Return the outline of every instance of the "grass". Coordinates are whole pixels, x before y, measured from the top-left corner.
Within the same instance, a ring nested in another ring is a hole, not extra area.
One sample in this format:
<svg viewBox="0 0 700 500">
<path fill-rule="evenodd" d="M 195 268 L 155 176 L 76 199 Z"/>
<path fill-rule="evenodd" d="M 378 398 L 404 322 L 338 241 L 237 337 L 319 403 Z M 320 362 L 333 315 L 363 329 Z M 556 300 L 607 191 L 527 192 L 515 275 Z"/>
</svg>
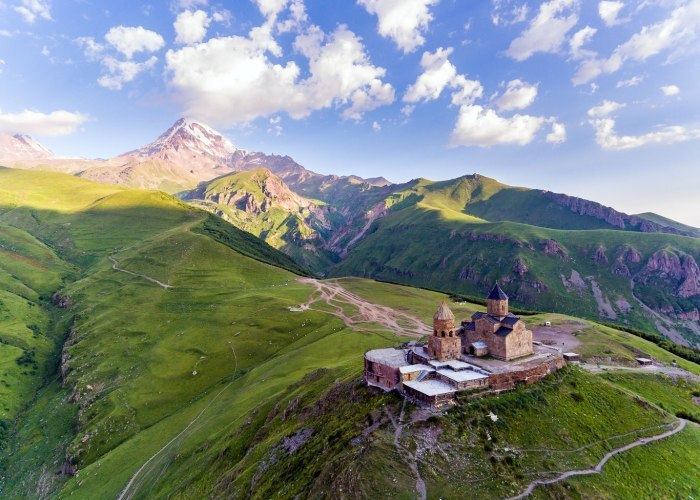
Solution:
<svg viewBox="0 0 700 500">
<path fill-rule="evenodd" d="M 460 179 L 446 183 L 420 182 L 407 188 L 404 199 L 411 198 L 406 193 L 413 191 L 413 203 L 398 203 L 387 216 L 377 221 L 369 233 L 332 271 L 332 276 L 359 276 L 466 295 L 483 296 L 497 280 L 511 296 L 514 306 L 543 311 L 553 311 L 594 320 L 606 320 L 656 333 L 655 318 L 636 304 L 630 285 L 630 277 L 611 272 L 619 252 L 631 247 L 641 254 L 641 262 L 623 262 L 631 275 L 640 272 L 651 255 L 660 251 L 693 256 L 700 252 L 700 240 L 667 234 L 614 230 L 597 219 L 581 216 L 557 205 L 537 191 L 507 190 L 489 182 L 477 188 L 471 179 Z M 690 311 L 699 305 L 697 296 L 681 304 L 674 295 L 679 283 L 660 277 L 653 294 L 640 282 L 634 288 L 647 302 L 664 299 L 681 310 Z M 497 203 L 498 193 L 507 192 L 510 197 L 525 196 L 539 207 L 538 211 L 522 210 L 533 215 L 523 218 L 513 214 L 469 211 L 481 202 L 510 211 L 510 205 Z M 592 279 L 599 284 L 604 299 L 610 302 L 615 318 L 608 318 L 601 312 L 593 292 Z M 575 269 L 585 280 L 585 288 L 577 290 L 565 287 L 562 277 L 569 279 Z M 555 240 L 566 256 L 543 253 L 546 240 Z M 693 342 L 699 341 L 692 332 L 678 322 L 677 329 Z M 596 261 L 592 257 L 600 247 L 604 250 L 606 261 Z M 548 224 L 543 212 L 560 221 L 562 225 Z M 528 267 L 521 276 L 514 271 L 518 262 Z M 632 307 L 619 306 L 618 301 Z"/>
<path fill-rule="evenodd" d="M 11 226 L 13 256 L 0 255 L 0 274 L 13 291 L 3 300 L 11 314 L 2 320 L 16 347 L 37 335 L 47 345 L 41 355 L 47 368 L 61 351 L 63 335 L 69 334 L 62 355 L 63 385 L 55 374 L 37 372 L 19 399 L 7 430 L 9 446 L 3 456 L 1 494 L 9 498 L 48 496 L 106 498 L 117 496 L 137 470 L 157 453 L 136 479 L 141 497 L 187 498 L 226 494 L 234 497 L 321 496 L 343 491 L 369 497 L 379 491 L 410 497 L 413 479 L 404 454 L 394 447 L 389 413 L 398 413 L 401 400 L 391 395 L 375 396 L 358 383 L 365 350 L 397 344 L 402 340 L 372 324 L 373 334 L 349 329 L 338 319 L 322 311 L 291 312 L 289 308 L 305 302 L 314 288 L 295 282 L 294 268 L 284 256 L 218 221 L 212 231 L 206 229 L 209 216 L 161 193 L 128 191 L 55 174 L 0 171 L 0 222 Z M 420 464 L 432 495 L 452 491 L 446 477 L 482 472 L 490 479 L 469 487 L 483 494 L 510 494 L 525 482 L 525 475 L 593 461 L 613 443 L 599 444 L 579 456 L 553 460 L 536 453 L 516 455 L 506 450 L 530 447 L 572 447 L 672 420 L 673 416 L 638 399 L 604 379 L 576 370 L 567 370 L 537 385 L 463 405 L 434 421 L 407 427 L 402 442 L 414 448 L 435 428 L 454 461 L 433 453 Z M 429 321 L 442 294 L 352 278 L 340 282 L 354 293 Z M 591 336 L 619 344 L 635 337 L 602 329 Z M 70 299 L 70 309 L 57 310 L 46 298 L 57 292 Z M 288 451 L 283 443 L 300 432 L 310 433 L 295 452 Z M 80 469 L 78 475 L 69 478 L 54 475 L 66 460 Z M 463 316 L 482 307 L 466 303 L 453 306 Z M 172 288 L 164 289 L 137 274 L 167 282 Z M 130 274 L 113 269 L 108 257 L 113 256 Z M 451 469 L 468 455 L 475 462 Z M 499 416 L 498 423 L 486 418 L 490 410 Z"/>
<path fill-rule="evenodd" d="M 700 459 L 698 451 L 700 447 L 700 427 L 690 425 L 680 433 L 645 446 L 639 447 L 612 458 L 605 466 L 601 474 L 583 477 L 570 478 L 561 483 L 544 487 L 540 486 L 534 492 L 534 498 L 664 498 L 696 498 L 700 493 Z"/>
<path fill-rule="evenodd" d="M 700 406 L 693 401 L 693 393 L 700 394 L 700 383 L 681 378 L 673 378 L 660 374 L 623 373 L 608 373 L 601 375 L 604 379 L 635 393 L 671 413 L 676 414 L 682 412 L 693 416 L 696 422 L 700 423 Z"/>
</svg>

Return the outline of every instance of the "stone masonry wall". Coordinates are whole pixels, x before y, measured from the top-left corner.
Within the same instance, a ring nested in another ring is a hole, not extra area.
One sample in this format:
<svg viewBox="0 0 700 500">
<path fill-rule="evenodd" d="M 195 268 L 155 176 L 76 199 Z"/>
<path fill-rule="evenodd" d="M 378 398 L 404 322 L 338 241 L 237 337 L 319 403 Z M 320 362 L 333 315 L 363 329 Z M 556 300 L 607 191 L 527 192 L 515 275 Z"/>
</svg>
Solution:
<svg viewBox="0 0 700 500">
<path fill-rule="evenodd" d="M 565 364 L 563 357 L 557 356 L 546 362 L 532 368 L 504 373 L 493 374 L 488 378 L 490 388 L 497 391 L 513 389 L 515 385 L 520 383 L 531 384 L 540 380 L 550 373 L 552 373 L 562 368 Z"/>
</svg>

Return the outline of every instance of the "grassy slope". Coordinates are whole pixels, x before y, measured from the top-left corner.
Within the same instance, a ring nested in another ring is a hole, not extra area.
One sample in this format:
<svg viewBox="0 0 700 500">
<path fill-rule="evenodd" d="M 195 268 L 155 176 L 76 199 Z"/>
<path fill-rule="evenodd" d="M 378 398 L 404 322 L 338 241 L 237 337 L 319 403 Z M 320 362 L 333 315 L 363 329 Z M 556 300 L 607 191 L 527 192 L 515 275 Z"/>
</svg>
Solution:
<svg viewBox="0 0 700 500">
<path fill-rule="evenodd" d="M 235 496 L 291 496 L 295 493 L 328 494 L 341 488 L 367 497 L 379 490 L 405 495 L 411 493 L 411 473 L 392 443 L 393 430 L 386 420 L 386 410 L 398 411 L 399 401 L 391 397 L 375 398 L 357 384 L 365 349 L 398 343 L 394 336 L 354 332 L 332 317 L 319 311 L 291 312 L 287 308 L 305 301 L 311 289 L 292 282 L 293 274 L 246 257 L 199 231 L 206 216 L 162 195 L 115 191 L 101 194 L 102 202 L 80 203 L 54 195 L 52 210 L 41 208 L 39 178 L 32 189 L 1 170 L 4 181 L 17 183 L 27 201 L 23 208 L 4 208 L 0 218 L 25 227 L 79 268 L 83 274 L 63 291 L 74 304 L 56 321 L 57 331 L 72 324 L 66 385 L 48 384 L 22 416 L 12 440 L 12 452 L 7 458 L 4 492 L 9 498 L 61 492 L 79 498 L 114 497 L 147 459 L 168 443 L 138 478 L 139 495 L 194 497 L 225 490 Z M 455 413 L 439 424 L 455 447 L 471 444 L 479 471 L 503 471 L 505 457 L 487 446 L 484 429 L 490 428 L 500 443 L 520 445 L 576 444 L 670 420 L 668 415 L 655 408 L 639 404 L 598 377 L 570 370 L 550 383 L 460 407 L 468 418 Z M 431 313 L 440 294 L 356 280 L 356 292 L 425 317 Z M 312 437 L 294 455 L 283 450 L 284 439 L 302 429 L 313 429 Z M 433 492 L 450 487 L 438 475 L 439 455 L 422 468 Z M 138 277 L 113 270 L 106 256 L 112 254 L 125 269 L 156 278 L 174 287 L 166 290 Z M 54 475 L 67 453 L 82 469 L 72 480 Z M 565 466 L 564 462 L 545 462 L 541 457 L 517 465 L 521 471 Z M 513 490 L 516 485 L 484 484 L 482 494 Z M 502 415 L 504 424 L 491 425 L 484 417 L 490 410 Z M 406 444 L 422 439 L 420 429 L 406 431 Z M 68 191 L 74 182 L 57 175 L 47 186 L 65 182 Z M 596 449 L 576 460 L 591 461 L 604 449 Z M 83 193 L 100 187 L 77 181 Z M 574 390 L 585 394 L 581 402 L 571 398 Z M 464 304 L 459 311 L 466 313 L 479 307 Z M 539 424 L 535 434 L 523 423 Z M 379 423 L 375 431 L 365 429 L 374 421 Z M 0 197 L 13 197 L 5 188 Z M 696 448 L 685 459 L 695 459 Z"/>
<path fill-rule="evenodd" d="M 552 310 L 595 319 L 601 317 L 589 280 L 585 289 L 567 291 L 561 276 L 569 278 L 573 269 L 583 276 L 593 276 L 615 311 L 615 321 L 650 330 L 655 330 L 655 319 L 637 305 L 631 293 L 629 277 L 614 275 L 611 270 L 617 250 L 626 246 L 634 247 L 643 257 L 640 263 L 626 263 L 633 275 L 640 270 L 650 255 L 659 250 L 679 251 L 697 257 L 700 253 L 700 240 L 669 235 L 607 230 L 592 230 L 582 231 L 549 229 L 511 222 L 486 223 L 448 206 L 439 206 L 427 196 L 416 203 L 395 211 L 376 223 L 375 227 L 333 271 L 334 276 L 352 275 L 377 278 L 430 288 L 482 296 L 496 280 L 506 284 L 516 305 L 543 310 Z M 550 239 L 556 241 L 570 257 L 564 260 L 559 255 L 543 253 L 543 242 Z M 591 257 L 599 247 L 605 248 L 609 262 L 597 262 Z M 529 270 L 521 277 L 514 272 L 514 266 L 519 259 Z M 626 313 L 614 303 L 622 299 L 633 307 Z M 674 304 L 671 291 L 663 296 Z"/>
<path fill-rule="evenodd" d="M 257 169 L 248 171 L 238 172 L 215 179 L 201 187 L 187 193 L 187 198 L 192 198 L 195 205 L 216 213 L 221 213 L 225 219 L 241 229 L 261 238 L 270 245 L 285 252 L 309 268 L 319 272 L 333 265 L 330 255 L 319 246 L 320 241 L 314 238 L 317 231 L 325 235 L 328 230 L 320 226 L 311 228 L 305 219 L 311 219 L 308 207 L 297 211 L 290 211 L 279 205 L 278 201 L 270 198 L 262 190 L 267 177 L 275 176 L 265 169 Z M 228 196 L 232 193 L 247 194 L 261 207 L 266 201 L 272 204 L 266 211 L 257 213 L 248 212 L 233 206 L 206 200 L 218 199 L 219 196 Z M 318 206 L 323 202 L 315 202 Z"/>
<path fill-rule="evenodd" d="M 511 187 L 482 176 L 467 176 L 440 182 L 418 179 L 402 185 L 358 191 L 358 185 L 340 183 L 333 190 L 313 193 L 331 201 L 336 208 L 361 213 L 382 200 L 391 210 L 390 215 L 378 221 L 368 236 L 354 247 L 347 258 L 334 267 L 328 256 L 299 243 L 300 228 L 297 219 L 284 210 L 272 209 L 268 213 L 256 214 L 217 205 L 217 209 L 238 226 L 259 236 L 319 272 L 330 270 L 332 276 L 353 275 L 371 277 L 449 291 L 481 295 L 497 280 L 508 282 L 516 304 L 544 310 L 553 310 L 596 319 L 605 317 L 624 324 L 654 332 L 658 320 L 634 302 L 629 277 L 613 273 L 618 252 L 628 246 L 642 253 L 641 263 L 624 262 L 632 274 L 639 272 L 652 254 L 659 251 L 700 256 L 700 239 L 626 231 L 594 217 L 577 214 L 555 202 L 539 190 Z M 636 284 L 636 294 L 650 306 L 661 309 L 670 305 L 676 312 L 688 312 L 700 306 L 700 297 L 684 299 L 674 296 L 679 282 L 663 280 Z M 256 179 L 260 172 L 243 172 L 212 181 L 204 190 L 209 194 L 235 192 L 251 193 L 260 204 L 265 198 Z M 595 297 L 592 281 L 588 279 L 584 290 L 567 290 L 561 277 L 570 278 L 573 270 L 585 277 L 592 277 L 603 291 L 603 299 L 613 311 L 602 310 Z M 545 240 L 555 240 L 571 258 L 543 254 Z M 680 330 L 691 342 L 700 342 L 698 335 L 680 325 Z M 518 262 L 528 267 L 528 272 L 521 276 L 512 271 Z M 600 248 L 604 249 L 607 262 L 595 261 L 592 257 Z M 356 218 L 355 223 L 365 224 L 364 218 Z"/>
<path fill-rule="evenodd" d="M 63 278 L 69 273 L 69 267 L 57 257 L 53 251 L 24 231 L 0 223 L 0 450 L 3 446 L 7 431 L 18 412 L 33 395 L 48 370 L 47 364 L 62 338 L 53 335 L 50 327 L 53 310 L 49 304 L 52 291 L 59 287 Z"/>
<path fill-rule="evenodd" d="M 693 234 L 696 237 L 700 237 L 700 229 L 684 224 L 680 223 L 676 221 L 651 212 L 641 213 L 636 216 L 662 225 L 670 227 Z"/>
<path fill-rule="evenodd" d="M 640 447 L 612 458 L 607 464 L 600 475 L 571 478 L 560 484 L 537 488 L 533 498 L 694 498 L 700 495 L 700 461 L 697 453 L 700 448 L 700 427 L 692 425 L 676 435 L 654 444 L 652 449 Z"/>
</svg>

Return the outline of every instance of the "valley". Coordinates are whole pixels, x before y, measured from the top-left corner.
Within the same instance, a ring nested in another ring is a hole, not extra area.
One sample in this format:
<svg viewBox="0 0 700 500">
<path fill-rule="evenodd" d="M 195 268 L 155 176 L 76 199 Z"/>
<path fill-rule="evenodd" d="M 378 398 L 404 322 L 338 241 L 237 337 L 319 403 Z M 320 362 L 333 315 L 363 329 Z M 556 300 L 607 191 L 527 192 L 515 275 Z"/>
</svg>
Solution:
<svg viewBox="0 0 700 500">
<path fill-rule="evenodd" d="M 38 160 L 4 161 L 8 166 L 44 170 L 61 170 L 84 178 L 141 189 L 160 189 L 221 218 L 288 255 L 302 267 L 318 277 L 357 276 L 479 297 L 496 281 L 507 284 L 516 307 L 560 312 L 664 335 L 674 342 L 686 346 L 700 346 L 700 299 L 700 230 L 651 213 L 629 215 L 594 202 L 543 190 L 508 186 L 478 173 L 440 182 L 419 179 L 396 185 L 382 178 L 368 179 L 317 174 L 299 165 L 292 158 L 248 151 L 234 146 L 222 135 L 204 124 L 181 119 L 152 143 L 109 160 L 75 162 L 46 156 Z"/>
<path fill-rule="evenodd" d="M 660 296 L 683 305 L 677 290 L 692 290 L 692 264 L 699 240 L 687 236 L 622 228 L 557 229 L 518 222 L 494 222 L 465 212 L 465 195 L 503 187 L 476 175 L 445 184 L 420 180 L 408 186 L 377 185 L 348 179 L 293 190 L 268 170 L 256 169 L 227 175 L 180 199 L 158 191 L 131 189 L 37 169 L 0 169 L 0 269 L 4 292 L 0 322 L 0 406 L 3 424 L 0 494 L 9 498 L 42 497 L 188 498 L 202 496 L 331 496 L 340 490 L 362 498 L 379 491 L 398 496 L 452 497 L 469 491 L 476 496 L 518 496 L 534 481 L 545 483 L 570 471 L 595 468 L 607 455 L 613 456 L 598 474 L 537 486 L 531 494 L 546 497 L 597 490 L 632 495 L 665 494 L 697 495 L 697 468 L 667 468 L 660 483 L 648 473 L 647 461 L 699 463 L 700 412 L 693 398 L 700 392 L 700 366 L 638 336 L 615 328 L 603 311 L 613 311 L 624 324 L 655 329 L 654 314 L 671 322 L 684 342 L 693 338 L 676 316 L 651 308 Z M 465 295 L 480 295 L 485 282 L 497 280 L 514 292 L 516 305 L 547 312 L 527 311 L 526 321 L 536 327 L 536 338 L 553 346 L 575 346 L 585 363 L 565 368 L 534 385 L 478 399 L 462 398 L 448 411 L 434 414 L 404 403 L 394 394 L 373 394 L 360 382 L 363 352 L 425 337 L 436 305 L 445 298 L 459 318 L 485 309 Z M 328 233 L 290 251 L 285 228 L 328 229 Z M 346 205 L 329 206 L 327 189 L 338 189 L 344 183 Z M 608 272 L 619 260 L 636 279 Z M 635 357 L 653 358 L 657 366 L 639 370 Z M 617 457 L 630 454 L 632 467 L 621 474 Z M 646 316 L 635 308 L 638 299 L 655 312 Z M 363 192 L 364 210 L 348 211 Z M 688 276 L 671 273 L 676 261 Z M 327 279 L 312 276 L 326 265 Z M 372 277 L 426 288 L 373 281 Z M 681 429 L 677 415 L 691 422 Z M 653 440 L 673 428 L 679 432 Z"/>
</svg>

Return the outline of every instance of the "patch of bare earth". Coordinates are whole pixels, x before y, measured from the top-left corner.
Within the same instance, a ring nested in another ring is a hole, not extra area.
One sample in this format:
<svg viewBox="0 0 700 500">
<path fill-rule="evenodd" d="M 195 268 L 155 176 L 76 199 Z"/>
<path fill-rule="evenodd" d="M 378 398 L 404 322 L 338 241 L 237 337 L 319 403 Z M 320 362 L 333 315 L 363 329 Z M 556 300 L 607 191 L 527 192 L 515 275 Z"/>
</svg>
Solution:
<svg viewBox="0 0 700 500">
<path fill-rule="evenodd" d="M 572 321 L 568 321 L 561 324 L 548 327 L 539 325 L 531 328 L 533 332 L 533 340 L 559 349 L 563 352 L 573 352 L 580 345 L 580 341 L 573 334 L 579 332 L 588 325 L 582 322 Z"/>
<path fill-rule="evenodd" d="M 366 325 L 373 324 L 378 325 L 400 336 L 418 338 L 428 335 L 433 331 L 422 320 L 410 314 L 385 306 L 372 303 L 350 292 L 336 282 L 330 281 L 321 281 L 309 278 L 303 278 L 296 280 L 300 283 L 313 285 L 316 290 L 305 304 L 293 309 L 297 311 L 312 309 L 314 304 L 320 302 L 325 302 L 332 309 L 315 309 L 333 315 L 343 320 L 346 325 L 356 330 L 375 331 Z M 347 304 L 358 310 L 352 314 L 346 313 L 343 307 L 337 304 Z"/>
</svg>

